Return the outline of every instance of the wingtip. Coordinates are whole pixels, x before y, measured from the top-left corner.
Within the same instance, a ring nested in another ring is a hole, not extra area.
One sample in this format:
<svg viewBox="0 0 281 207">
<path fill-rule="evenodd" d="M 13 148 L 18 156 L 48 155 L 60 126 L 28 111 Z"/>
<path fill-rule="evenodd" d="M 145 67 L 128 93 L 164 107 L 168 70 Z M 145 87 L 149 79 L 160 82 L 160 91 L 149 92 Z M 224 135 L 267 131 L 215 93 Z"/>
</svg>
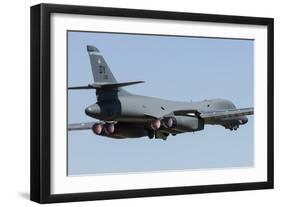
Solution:
<svg viewBox="0 0 281 207">
<path fill-rule="evenodd" d="M 87 51 L 90 52 L 100 52 L 96 47 L 91 45 L 87 45 Z"/>
</svg>

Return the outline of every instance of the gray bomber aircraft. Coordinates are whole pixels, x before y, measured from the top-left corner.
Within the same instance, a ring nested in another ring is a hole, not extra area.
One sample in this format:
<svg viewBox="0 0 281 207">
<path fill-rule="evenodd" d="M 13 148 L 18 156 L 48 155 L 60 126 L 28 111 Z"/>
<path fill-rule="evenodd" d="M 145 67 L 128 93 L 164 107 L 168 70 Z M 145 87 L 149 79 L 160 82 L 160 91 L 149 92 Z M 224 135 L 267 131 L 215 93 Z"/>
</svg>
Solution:
<svg viewBox="0 0 281 207">
<path fill-rule="evenodd" d="M 94 89 L 96 93 L 97 102 L 87 107 L 85 110 L 86 115 L 99 120 L 98 122 L 68 124 L 68 130 L 92 130 L 95 134 L 118 139 L 129 138 L 135 138 L 147 136 L 150 138 L 157 138 L 166 140 L 169 135 L 175 135 L 186 132 L 193 132 L 203 130 L 205 124 L 214 125 L 219 125 L 231 130 L 237 130 L 239 126 L 248 123 L 247 115 L 253 114 L 253 108 L 247 108 L 237 109 L 234 104 L 230 101 L 222 99 L 215 99 L 196 102 L 183 102 L 173 101 L 133 94 L 123 89 L 123 87 L 144 82 L 145 81 L 123 82 L 121 83 L 117 82 L 100 52 L 96 47 L 88 45 L 87 49 L 90 59 L 94 83 L 86 86 L 70 87 L 68 88 L 77 90 L 82 89 Z"/>
</svg>

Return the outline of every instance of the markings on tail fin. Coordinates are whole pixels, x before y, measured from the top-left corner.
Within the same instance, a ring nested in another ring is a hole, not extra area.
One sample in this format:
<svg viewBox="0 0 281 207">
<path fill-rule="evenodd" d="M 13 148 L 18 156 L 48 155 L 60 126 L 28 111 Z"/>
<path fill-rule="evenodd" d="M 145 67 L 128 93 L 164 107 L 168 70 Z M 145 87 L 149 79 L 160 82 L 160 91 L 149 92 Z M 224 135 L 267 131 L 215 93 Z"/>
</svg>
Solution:
<svg viewBox="0 0 281 207">
<path fill-rule="evenodd" d="M 87 48 L 89 54 L 92 71 L 95 83 L 96 82 L 108 82 L 115 83 L 117 82 L 115 78 L 107 64 L 104 58 L 101 54 L 99 50 L 94 46 L 88 45 Z"/>
</svg>

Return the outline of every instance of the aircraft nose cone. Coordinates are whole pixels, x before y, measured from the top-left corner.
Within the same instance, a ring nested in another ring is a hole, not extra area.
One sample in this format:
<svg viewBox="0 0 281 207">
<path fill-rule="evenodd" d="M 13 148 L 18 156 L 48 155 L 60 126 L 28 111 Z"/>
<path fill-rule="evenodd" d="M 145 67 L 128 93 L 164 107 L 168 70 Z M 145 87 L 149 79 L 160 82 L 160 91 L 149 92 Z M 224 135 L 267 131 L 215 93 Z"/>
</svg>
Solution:
<svg viewBox="0 0 281 207">
<path fill-rule="evenodd" d="M 90 116 L 92 115 L 96 115 L 100 114 L 101 111 L 99 106 L 97 104 L 93 104 L 95 105 L 92 105 L 88 107 L 85 109 L 85 113 Z"/>
</svg>

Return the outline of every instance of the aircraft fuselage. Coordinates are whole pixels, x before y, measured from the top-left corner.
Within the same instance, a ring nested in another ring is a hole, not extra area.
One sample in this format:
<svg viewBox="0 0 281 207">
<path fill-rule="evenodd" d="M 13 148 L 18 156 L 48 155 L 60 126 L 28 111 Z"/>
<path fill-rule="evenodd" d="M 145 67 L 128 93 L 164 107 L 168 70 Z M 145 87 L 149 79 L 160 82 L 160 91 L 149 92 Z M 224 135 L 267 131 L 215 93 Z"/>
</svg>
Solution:
<svg viewBox="0 0 281 207">
<path fill-rule="evenodd" d="M 150 97 L 137 95 L 129 96 L 119 96 L 118 99 L 100 101 L 87 107 L 85 113 L 90 117 L 105 121 L 127 122 L 134 123 L 138 123 L 142 122 L 146 123 L 156 118 L 161 118 L 164 116 L 174 115 L 173 111 L 190 111 L 190 115 L 198 111 L 203 111 L 205 112 L 217 110 L 236 109 L 235 105 L 230 101 L 222 99 L 215 99 L 207 100 L 196 102 L 187 102 L 173 101 Z M 241 116 L 239 117 L 234 117 L 227 120 L 223 119 L 222 121 L 225 126 L 227 122 L 232 125 L 237 125 L 242 124 L 247 122 L 247 116 Z M 204 124 L 219 124 L 219 119 L 214 123 L 206 121 Z"/>
</svg>

